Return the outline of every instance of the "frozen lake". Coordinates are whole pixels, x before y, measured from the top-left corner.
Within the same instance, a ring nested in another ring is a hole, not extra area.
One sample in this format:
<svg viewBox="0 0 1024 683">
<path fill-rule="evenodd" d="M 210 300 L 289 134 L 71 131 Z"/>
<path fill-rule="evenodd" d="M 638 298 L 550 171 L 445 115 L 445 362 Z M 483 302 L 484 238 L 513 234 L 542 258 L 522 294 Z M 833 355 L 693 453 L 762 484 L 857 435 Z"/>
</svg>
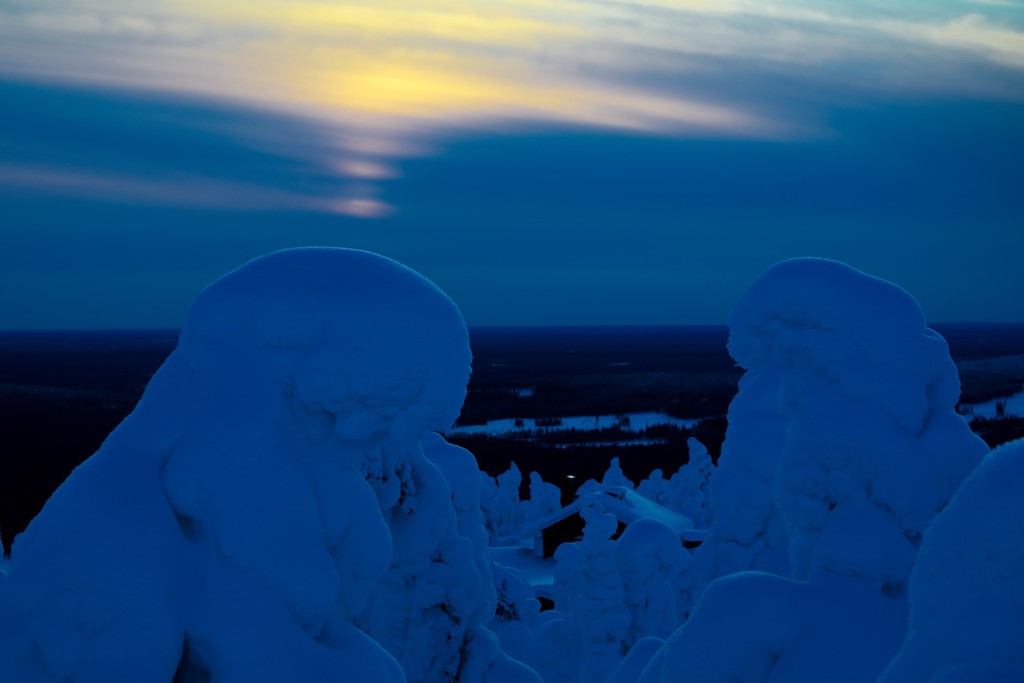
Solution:
<svg viewBox="0 0 1024 683">
<path fill-rule="evenodd" d="M 533 418 L 509 418 L 491 421 L 482 425 L 457 426 L 448 431 L 447 434 L 468 435 L 484 434 L 495 437 L 526 435 L 533 433 L 547 433 L 572 430 L 582 431 L 608 429 L 618 426 L 622 431 L 640 432 L 651 427 L 669 425 L 689 429 L 699 422 L 700 418 L 688 419 L 676 418 L 659 412 L 643 412 L 620 415 L 580 416 L 557 418 L 546 418 L 538 420 Z"/>
<path fill-rule="evenodd" d="M 972 411 L 968 417 L 981 417 L 990 419 L 997 417 L 997 404 L 1003 404 L 1004 408 L 1004 414 L 1021 417 L 1024 416 L 1024 391 L 1012 396 L 991 400 L 981 403 L 971 405 Z"/>
</svg>

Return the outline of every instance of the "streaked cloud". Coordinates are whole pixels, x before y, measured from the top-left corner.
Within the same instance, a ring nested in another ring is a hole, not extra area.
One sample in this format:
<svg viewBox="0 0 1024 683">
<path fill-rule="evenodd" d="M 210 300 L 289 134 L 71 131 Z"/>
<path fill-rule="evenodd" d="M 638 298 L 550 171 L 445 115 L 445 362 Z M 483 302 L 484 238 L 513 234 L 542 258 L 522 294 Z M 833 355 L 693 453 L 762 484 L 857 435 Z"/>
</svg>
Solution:
<svg viewBox="0 0 1024 683">
<path fill-rule="evenodd" d="M 353 156 L 338 161 L 337 130 L 310 121 L 180 97 L 109 90 L 91 90 L 0 82 L 0 153 L 0 195 L 45 199 L 54 195 L 112 205 L 240 212 L 273 211 L 337 214 L 361 218 L 378 218 L 394 210 L 379 198 L 380 185 L 399 177 L 398 168 Z"/>
<path fill-rule="evenodd" d="M 1024 4 L 1013 0 L 967 0 L 969 3 L 978 5 L 994 7 L 1002 7 L 1019 9 L 1024 8 Z"/>
<path fill-rule="evenodd" d="M 12 77 L 131 88 L 224 101 L 299 116 L 330 129 L 330 166 L 342 177 L 368 184 L 397 177 L 400 160 L 432 152 L 469 131 L 499 132 L 546 125 L 575 126 L 669 136 L 775 140 L 804 138 L 828 133 L 825 113 L 831 104 L 855 101 L 867 92 L 895 97 L 925 91 L 951 97 L 974 93 L 1019 101 L 1024 70 L 1024 11 L 1010 0 L 946 0 L 885 6 L 870 2 L 711 0 L 357 0 L 342 2 L 322 0 L 159 0 L 143 4 L 130 0 L 0 0 L 0 71 Z M 364 216 L 386 215 L 385 202 L 361 195 L 343 197 L 332 203 Z"/>
<path fill-rule="evenodd" d="M 902 22 L 878 22 L 879 29 L 907 39 L 915 39 L 940 46 L 973 51 L 996 62 L 1017 68 L 1024 68 L 1024 32 L 991 23 L 982 14 L 968 14 L 940 24 L 913 24 Z"/>
<path fill-rule="evenodd" d="M 668 132 L 706 131 L 708 120 L 696 110 L 715 112 L 716 132 L 767 135 L 778 131 L 740 104 L 686 91 L 686 76 L 706 69 L 719 70 L 721 59 L 801 64 L 925 59 L 911 48 L 961 53 L 974 59 L 1018 67 L 1024 66 L 1024 36 L 1020 21 L 994 20 L 962 3 L 936 2 L 925 10 L 871 10 L 867 5 L 831 3 L 659 0 L 427 0 L 412 4 L 395 0 L 340 2 L 300 0 L 233 0 L 213 3 L 196 0 L 162 0 L 144 9 L 129 0 L 25 1 L 10 3 L 0 16 L 1 52 L 11 71 L 223 96 L 355 123 L 387 116 L 407 127 L 440 125 L 465 118 L 471 121 L 550 120 L 649 130 L 655 121 Z M 672 84 L 654 85 L 658 75 L 677 76 Z"/>
<path fill-rule="evenodd" d="M 1024 245 L 1017 163 L 1024 153 L 1024 103 L 916 97 L 895 103 L 870 98 L 831 112 L 832 136 L 740 140 L 609 132 L 600 128 L 540 127 L 497 134 L 480 129 L 446 140 L 401 139 L 284 116 L 189 96 L 0 82 L 0 216 L 0 289 L 16 293 L 0 306 L 2 324 L 11 327 L 178 325 L 190 300 L 210 279 L 263 252 L 291 246 L 315 244 L 347 246 L 384 253 L 424 273 L 451 294 L 472 324 L 540 324 L 721 322 L 746 284 L 775 260 L 811 253 L 846 261 L 912 289 L 932 319 L 1020 319 Z M 780 85 L 754 78 L 746 84 L 753 95 Z"/>
<path fill-rule="evenodd" d="M 124 174 L 77 170 L 55 166 L 0 164 L 0 181 L 11 190 L 57 192 L 71 197 L 129 205 L 133 204 L 198 209 L 213 209 L 231 211 L 276 210 L 303 211 L 334 211 L 350 215 L 363 215 L 365 211 L 347 203 L 354 200 L 327 200 L 259 185 L 213 179 L 203 176 L 184 175 L 161 178 L 141 178 Z"/>
</svg>

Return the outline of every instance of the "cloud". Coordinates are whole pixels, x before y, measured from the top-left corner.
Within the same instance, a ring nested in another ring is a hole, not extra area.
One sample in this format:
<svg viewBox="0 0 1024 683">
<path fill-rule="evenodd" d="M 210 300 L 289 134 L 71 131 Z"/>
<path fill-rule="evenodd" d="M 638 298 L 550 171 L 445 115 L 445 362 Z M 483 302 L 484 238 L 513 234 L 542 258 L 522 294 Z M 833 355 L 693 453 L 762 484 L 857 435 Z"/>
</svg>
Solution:
<svg viewBox="0 0 1024 683">
<path fill-rule="evenodd" d="M 0 12 L 0 69 L 9 76 L 114 92 L 135 92 L 134 101 L 199 102 L 193 110 L 154 107 L 125 117 L 102 105 L 87 125 L 100 126 L 114 155 L 104 163 L 94 149 L 86 152 L 108 188 L 118 180 L 137 201 L 165 201 L 168 177 L 175 178 L 179 200 L 211 204 L 217 200 L 203 191 L 203 177 L 245 206 L 299 207 L 362 217 L 384 217 L 396 210 L 386 193 L 407 159 L 434 154 L 458 138 L 546 129 L 592 129 L 691 139 L 796 141 L 833 135 L 832 112 L 853 105 L 924 97 L 1020 100 L 1024 91 L 1024 32 L 993 9 L 963 15 L 964 2 L 940 2 L 876 11 L 871 3 L 739 0 L 444 0 L 364 0 L 166 1 L 145 7 L 132 0 L 12 0 Z M 22 186 L 48 178 L 56 192 L 83 188 L 82 168 L 64 159 L 42 163 L 29 155 Z M 49 102 L 67 133 L 29 131 L 40 148 L 53 147 L 45 136 L 62 135 L 72 154 L 94 132 L 83 128 L 79 101 L 71 107 Z M 140 178 L 125 172 L 162 173 L 163 178 Z M 197 145 L 190 160 L 180 151 Z M 203 147 L 217 135 L 219 148 Z M 148 153 L 124 154 L 139 145 Z M 267 186 L 283 178 L 290 187 Z M 97 196 L 115 196 L 94 185 Z M 6 144 L 26 147 L 13 136 Z"/>
<path fill-rule="evenodd" d="M 994 61 L 1012 67 L 1024 69 L 1024 32 L 993 24 L 982 14 L 968 14 L 942 23 L 926 24 L 912 24 L 896 22 L 878 22 L 877 26 L 881 30 L 906 39 L 932 43 L 941 46 L 973 51 Z"/>
<path fill-rule="evenodd" d="M 985 90 L 1011 96 L 1020 79 L 985 66 L 1024 70 L 1024 32 L 1012 22 L 962 12 L 963 3 L 936 2 L 923 9 L 889 7 L 881 14 L 866 3 L 724 0 L 426 0 L 413 4 L 392 0 L 329 2 L 322 0 L 226 1 L 170 0 L 145 10 L 130 0 L 19 1 L 0 15 L 0 59 L 9 73 L 217 97 L 316 118 L 331 124 L 416 141 L 464 127 L 491 129 L 553 123 L 681 135 L 775 138 L 814 132 L 817 113 L 779 91 L 768 99 L 744 97 L 744 72 L 757 71 L 783 79 L 810 78 L 824 84 L 847 78 L 846 86 L 859 86 L 844 73 L 856 68 L 862 81 L 894 94 L 917 90 L 921 74 L 934 64 L 971 63 L 930 84 L 951 97 Z M 717 87 L 699 87 L 713 78 Z"/>
<path fill-rule="evenodd" d="M 746 283 L 774 260 L 813 253 L 843 260 L 912 288 L 933 319 L 1019 319 L 1022 276 L 1018 258 L 1024 247 L 1017 161 L 1024 153 L 1023 104 L 1001 102 L 861 102 L 829 115 L 834 136 L 779 140 L 665 137 L 565 126 L 469 136 L 447 143 L 444 153 L 322 126 L 313 121 L 178 97 L 0 83 L 0 144 L 4 158 L 0 181 L 0 289 L 18 293 L 0 312 L 5 326 L 178 325 L 189 300 L 210 279 L 265 251 L 296 245 L 333 244 L 382 252 L 424 273 L 450 293 L 473 324 L 524 324 L 721 322 Z M 382 162 L 380 168 L 350 166 L 348 160 Z"/>
<path fill-rule="evenodd" d="M 978 5 L 993 7 L 1020 8 L 1024 7 L 1023 3 L 1012 0 L 966 0 L 968 3 Z"/>
<path fill-rule="evenodd" d="M 139 178 L 131 175 L 39 165 L 0 164 L 0 183 L 23 194 L 54 195 L 126 205 L 140 205 L 227 211 L 295 211 L 337 213 L 361 217 L 378 217 L 387 214 L 386 205 L 366 199 L 362 200 L 305 195 L 259 184 L 234 181 L 195 175 L 168 175 L 164 177 Z"/>
<path fill-rule="evenodd" d="M 5 152 L 0 167 L 1 194 L 32 197 L 61 196 L 115 204 L 229 211 L 280 211 L 340 214 L 362 218 L 387 216 L 391 208 L 375 196 L 380 188 L 365 182 L 383 183 L 398 177 L 397 171 L 385 165 L 351 156 L 345 159 L 332 141 L 337 132 L 309 121 L 219 103 L 113 91 L 97 91 L 13 83 L 0 83 L 0 96 L 6 104 L 0 115 L 0 146 Z"/>
</svg>

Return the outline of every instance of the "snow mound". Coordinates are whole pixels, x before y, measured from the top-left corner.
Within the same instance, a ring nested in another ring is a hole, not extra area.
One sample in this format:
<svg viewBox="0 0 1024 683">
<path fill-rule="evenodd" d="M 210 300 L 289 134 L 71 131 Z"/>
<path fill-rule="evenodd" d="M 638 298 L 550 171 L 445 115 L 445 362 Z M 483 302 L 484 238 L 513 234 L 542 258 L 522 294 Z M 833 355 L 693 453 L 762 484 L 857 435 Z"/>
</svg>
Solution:
<svg viewBox="0 0 1024 683">
<path fill-rule="evenodd" d="M 450 426 L 460 410 L 470 366 L 468 334 L 455 304 L 429 281 L 393 261 L 363 251 L 298 248 L 259 258 L 212 284 L 194 302 L 177 348 L 154 377 L 137 407 L 92 457 L 72 473 L 13 547 L 8 577 L 0 583 L 0 655 L 6 678 L 24 683 L 64 680 L 162 682 L 173 680 L 228 682 L 359 680 L 381 682 L 454 680 L 461 669 L 480 681 L 536 681 L 535 675 L 502 654 L 485 625 L 494 617 L 495 595 L 479 508 L 480 480 L 471 456 L 432 433 Z"/>
<path fill-rule="evenodd" d="M 994 450 L 961 487 L 947 508 L 934 521 L 925 536 L 910 582 L 910 624 L 905 646 L 878 683 L 899 683 L 915 681 L 1024 681 L 1024 650 L 1020 649 L 1024 631 L 1024 546 L 1018 541 L 1024 524 L 1024 440 L 1017 440 Z"/>
</svg>

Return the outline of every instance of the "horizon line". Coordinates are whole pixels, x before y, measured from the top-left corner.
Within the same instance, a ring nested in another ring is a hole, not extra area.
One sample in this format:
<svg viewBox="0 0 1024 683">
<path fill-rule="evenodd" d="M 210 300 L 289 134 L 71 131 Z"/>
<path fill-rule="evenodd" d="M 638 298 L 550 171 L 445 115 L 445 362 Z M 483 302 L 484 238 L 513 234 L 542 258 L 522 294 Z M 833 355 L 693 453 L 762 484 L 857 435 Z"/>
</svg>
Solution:
<svg viewBox="0 0 1024 683">
<path fill-rule="evenodd" d="M 572 324 L 497 324 L 467 325 L 467 330 L 557 330 L 580 329 L 645 329 L 730 327 L 727 322 L 717 322 L 713 323 L 701 322 L 699 323 L 594 323 Z M 182 327 L 122 327 L 70 328 L 0 328 L 0 334 L 74 334 L 129 333 L 180 333 Z M 1024 321 L 984 320 L 976 320 L 964 321 L 943 321 L 927 322 L 926 327 L 981 326 L 1024 326 Z"/>
</svg>

